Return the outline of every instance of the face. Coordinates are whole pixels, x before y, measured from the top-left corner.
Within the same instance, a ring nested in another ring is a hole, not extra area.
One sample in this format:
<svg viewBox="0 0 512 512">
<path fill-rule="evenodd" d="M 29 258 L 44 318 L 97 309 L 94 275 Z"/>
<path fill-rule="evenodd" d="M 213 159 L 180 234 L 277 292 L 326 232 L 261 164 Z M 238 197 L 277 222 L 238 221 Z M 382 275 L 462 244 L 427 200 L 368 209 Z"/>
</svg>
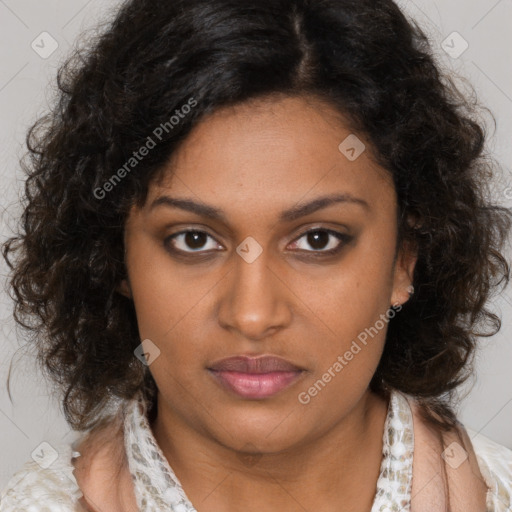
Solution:
<svg viewBox="0 0 512 512">
<path fill-rule="evenodd" d="M 159 389 L 159 413 L 202 436 L 238 451 L 250 445 L 267 454 L 310 442 L 336 427 L 365 395 L 382 353 L 388 322 L 396 313 L 389 307 L 406 302 L 415 259 L 408 253 L 395 254 L 397 235 L 395 187 L 389 174 L 370 160 L 369 143 L 360 135 L 356 136 L 367 148 L 356 158 L 360 144 L 338 147 L 352 132 L 331 107 L 309 97 L 286 98 L 255 101 L 217 111 L 196 127 L 170 161 L 164 181 L 151 185 L 145 207 L 131 211 L 124 230 L 128 279 L 119 290 L 134 300 L 141 340 L 149 353 L 158 354 L 149 367 Z"/>
</svg>

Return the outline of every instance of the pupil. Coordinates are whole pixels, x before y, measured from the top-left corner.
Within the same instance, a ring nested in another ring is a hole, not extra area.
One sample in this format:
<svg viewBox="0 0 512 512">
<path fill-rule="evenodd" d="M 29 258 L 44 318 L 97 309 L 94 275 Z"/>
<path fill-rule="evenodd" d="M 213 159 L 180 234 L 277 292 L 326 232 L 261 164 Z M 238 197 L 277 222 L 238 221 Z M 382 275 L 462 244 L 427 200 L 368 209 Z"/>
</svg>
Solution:
<svg viewBox="0 0 512 512">
<path fill-rule="evenodd" d="M 308 234 L 308 242 L 313 248 L 317 249 L 321 249 L 325 247 L 328 243 L 329 235 L 326 231 L 317 231 Z"/>
<path fill-rule="evenodd" d="M 205 241 L 204 239 L 205 237 L 205 233 L 195 232 L 187 232 L 186 235 L 185 241 L 187 245 L 191 248 L 195 249 L 196 248 L 200 248 L 204 245 Z"/>
</svg>

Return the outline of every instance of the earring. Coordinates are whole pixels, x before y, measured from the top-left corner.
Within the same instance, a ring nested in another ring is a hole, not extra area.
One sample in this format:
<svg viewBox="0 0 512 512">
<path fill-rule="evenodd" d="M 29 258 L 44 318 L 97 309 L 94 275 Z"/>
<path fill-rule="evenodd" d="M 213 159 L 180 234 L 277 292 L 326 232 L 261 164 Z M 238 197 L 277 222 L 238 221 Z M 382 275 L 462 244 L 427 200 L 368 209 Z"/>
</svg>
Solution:
<svg viewBox="0 0 512 512">
<path fill-rule="evenodd" d="M 407 287 L 407 291 L 409 295 L 409 299 L 414 293 L 414 287 L 412 284 Z M 403 306 L 402 305 L 401 303 L 396 303 L 391 305 L 392 308 L 399 307 Z"/>
</svg>

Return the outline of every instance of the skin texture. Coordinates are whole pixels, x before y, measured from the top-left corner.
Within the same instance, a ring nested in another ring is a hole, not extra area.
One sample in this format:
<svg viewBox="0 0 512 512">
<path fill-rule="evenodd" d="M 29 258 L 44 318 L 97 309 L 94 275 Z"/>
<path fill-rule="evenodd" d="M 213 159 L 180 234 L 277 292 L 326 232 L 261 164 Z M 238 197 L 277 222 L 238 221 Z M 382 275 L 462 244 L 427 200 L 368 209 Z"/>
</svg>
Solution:
<svg viewBox="0 0 512 512">
<path fill-rule="evenodd" d="M 82 494 L 78 501 L 82 510 L 89 512 L 138 512 L 133 482 L 129 470 L 124 447 L 123 419 L 122 415 L 117 415 L 102 428 L 89 433 L 76 448 L 81 455 L 73 458 L 73 473 Z"/>
<path fill-rule="evenodd" d="M 161 184 L 153 183 L 145 206 L 131 211 L 124 230 L 128 278 L 119 291 L 134 300 L 141 339 L 150 339 L 161 352 L 149 367 L 158 387 L 158 415 L 152 426 L 156 439 L 198 511 L 273 510 L 370 510 L 379 470 L 387 402 L 369 391 L 368 386 L 382 353 L 386 331 L 384 326 L 308 404 L 299 403 L 298 394 L 309 389 L 349 348 L 360 332 L 376 323 L 391 305 L 406 302 L 415 262 L 414 251 L 401 251 L 395 262 L 397 204 L 392 179 L 370 159 L 369 143 L 360 135 L 368 150 L 351 162 L 337 148 L 351 132 L 341 116 L 315 98 L 278 98 L 258 100 L 217 111 L 196 127 L 169 163 L 169 172 Z M 243 399 L 221 388 L 206 368 L 220 358 L 241 355 L 277 355 L 306 370 L 297 382 L 272 397 L 261 400 Z M 366 201 L 367 208 L 353 202 L 337 203 L 289 222 L 278 219 L 282 211 L 332 193 L 347 194 Z M 225 223 L 164 204 L 151 209 L 152 201 L 164 195 L 206 203 L 225 212 Z M 347 244 L 331 235 L 318 250 L 304 233 L 311 229 L 330 229 L 353 237 Z M 262 247 L 262 253 L 249 264 L 235 250 L 250 235 Z M 195 245 L 186 244 L 184 234 L 169 241 L 168 237 L 189 228 L 208 233 Z M 341 245 L 338 255 L 322 256 L 320 252 Z M 182 249 L 179 257 L 168 248 Z"/>
</svg>

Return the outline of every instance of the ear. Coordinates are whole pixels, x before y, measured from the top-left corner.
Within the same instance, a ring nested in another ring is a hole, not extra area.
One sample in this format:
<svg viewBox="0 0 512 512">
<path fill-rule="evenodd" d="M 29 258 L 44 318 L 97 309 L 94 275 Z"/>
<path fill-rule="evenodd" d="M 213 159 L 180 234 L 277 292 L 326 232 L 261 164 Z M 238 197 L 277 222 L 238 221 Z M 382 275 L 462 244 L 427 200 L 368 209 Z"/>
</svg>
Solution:
<svg viewBox="0 0 512 512">
<path fill-rule="evenodd" d="M 411 242 L 404 241 L 398 253 L 395 264 L 393 282 L 393 288 L 391 298 L 391 305 L 403 304 L 409 300 L 410 296 L 409 289 L 413 282 L 414 269 L 417 261 L 417 246 Z"/>
<path fill-rule="evenodd" d="M 119 284 L 116 289 L 117 292 L 126 297 L 132 299 L 132 294 L 130 285 L 128 279 L 123 279 Z"/>
</svg>

